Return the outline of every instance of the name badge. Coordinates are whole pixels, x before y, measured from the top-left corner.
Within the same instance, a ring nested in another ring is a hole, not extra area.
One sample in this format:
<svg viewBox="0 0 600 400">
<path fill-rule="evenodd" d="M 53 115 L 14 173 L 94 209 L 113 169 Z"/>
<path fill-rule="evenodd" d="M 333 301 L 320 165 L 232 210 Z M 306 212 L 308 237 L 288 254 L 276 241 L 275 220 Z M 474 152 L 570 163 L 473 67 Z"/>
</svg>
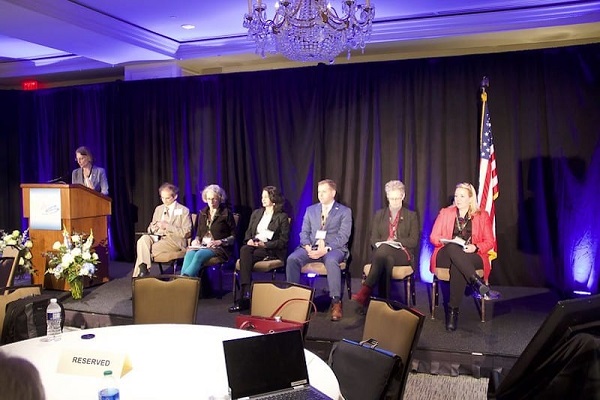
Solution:
<svg viewBox="0 0 600 400">
<path fill-rule="evenodd" d="M 64 349 L 60 355 L 57 372 L 67 374 L 85 376 L 102 377 L 105 370 L 112 370 L 115 375 L 120 377 L 124 375 L 132 369 L 128 355 L 96 350 L 80 349 Z"/>
<path fill-rule="evenodd" d="M 181 216 L 183 214 L 183 210 L 181 209 L 175 209 L 174 211 L 174 215 L 177 216 Z"/>
<path fill-rule="evenodd" d="M 317 240 L 322 239 L 324 240 L 326 237 L 327 231 L 325 230 L 317 230 L 315 237 Z"/>
</svg>

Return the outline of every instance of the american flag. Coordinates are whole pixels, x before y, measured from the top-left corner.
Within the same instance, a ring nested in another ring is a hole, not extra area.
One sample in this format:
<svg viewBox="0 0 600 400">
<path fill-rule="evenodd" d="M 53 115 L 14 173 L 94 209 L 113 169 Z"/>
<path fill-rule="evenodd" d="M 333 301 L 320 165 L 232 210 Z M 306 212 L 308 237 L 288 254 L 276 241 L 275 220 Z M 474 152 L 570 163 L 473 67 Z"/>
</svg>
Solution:
<svg viewBox="0 0 600 400">
<path fill-rule="evenodd" d="M 498 186 L 498 180 L 496 168 L 496 163 L 491 124 L 487 100 L 487 94 L 484 86 L 482 89 L 482 117 L 480 133 L 480 158 L 479 179 L 478 200 L 480 209 L 487 211 L 492 220 L 494 236 L 496 239 L 495 201 L 499 195 Z M 497 257 L 497 242 L 495 241 L 493 250 L 489 253 L 491 261 Z"/>
</svg>

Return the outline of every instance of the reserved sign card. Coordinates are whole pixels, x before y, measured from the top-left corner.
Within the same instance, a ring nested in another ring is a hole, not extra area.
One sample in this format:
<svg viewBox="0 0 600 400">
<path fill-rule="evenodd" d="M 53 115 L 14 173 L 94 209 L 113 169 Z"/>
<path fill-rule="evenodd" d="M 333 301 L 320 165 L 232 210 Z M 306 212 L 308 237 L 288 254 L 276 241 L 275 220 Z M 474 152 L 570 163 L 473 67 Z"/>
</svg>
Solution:
<svg viewBox="0 0 600 400">
<path fill-rule="evenodd" d="M 83 349 L 64 349 L 60 355 L 57 372 L 74 375 L 102 377 L 105 370 L 111 370 L 114 376 L 121 377 L 132 369 L 131 363 L 128 356 L 124 354 L 95 350 Z"/>
</svg>

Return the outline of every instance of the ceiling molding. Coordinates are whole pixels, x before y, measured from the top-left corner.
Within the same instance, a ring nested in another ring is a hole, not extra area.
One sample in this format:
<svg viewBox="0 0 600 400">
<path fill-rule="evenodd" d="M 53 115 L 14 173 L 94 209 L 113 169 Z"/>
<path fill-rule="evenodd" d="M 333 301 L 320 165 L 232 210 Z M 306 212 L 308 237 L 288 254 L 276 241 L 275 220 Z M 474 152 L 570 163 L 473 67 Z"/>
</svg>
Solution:
<svg viewBox="0 0 600 400">
<path fill-rule="evenodd" d="M 64 77 L 70 73 L 83 79 L 99 75 L 120 79 L 114 71 L 122 72 L 129 65 L 135 65 L 137 69 L 167 68 L 162 63 L 180 65 L 184 74 L 221 73 L 307 66 L 315 64 L 291 62 L 278 55 L 269 54 L 264 59 L 255 53 L 255 45 L 243 32 L 241 25 L 230 35 L 180 42 L 72 0 L 0 0 L 0 35 L 42 45 L 63 52 L 60 56 L 14 60 L 4 57 L 0 47 L 0 86 L 7 87 L 15 86 L 23 78 L 38 78 L 53 82 L 72 81 Z M 600 0 L 588 1 L 568 1 L 552 4 L 538 1 L 507 0 L 483 2 L 477 6 L 466 5 L 459 10 L 453 9 L 450 2 L 446 8 L 435 9 L 420 4 L 410 7 L 412 14 L 405 17 L 399 14 L 406 8 L 390 3 L 385 4 L 394 11 L 374 21 L 371 37 L 363 55 L 359 50 L 353 51 L 348 61 L 345 52 L 336 58 L 335 63 L 362 62 L 507 51 L 600 42 Z M 101 2 L 91 0 L 87 3 L 100 7 Z M 107 73 L 99 74 L 105 68 Z"/>
</svg>

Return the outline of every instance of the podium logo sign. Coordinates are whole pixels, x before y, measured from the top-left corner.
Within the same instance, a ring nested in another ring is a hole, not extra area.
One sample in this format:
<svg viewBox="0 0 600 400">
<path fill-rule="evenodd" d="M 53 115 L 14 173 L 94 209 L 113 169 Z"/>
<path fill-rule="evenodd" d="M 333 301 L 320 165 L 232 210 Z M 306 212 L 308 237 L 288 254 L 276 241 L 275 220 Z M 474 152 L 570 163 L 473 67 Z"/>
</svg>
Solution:
<svg viewBox="0 0 600 400">
<path fill-rule="evenodd" d="M 36 188 L 30 190 L 30 229 L 51 230 L 61 230 L 61 196 L 60 189 L 50 188 Z"/>
</svg>

